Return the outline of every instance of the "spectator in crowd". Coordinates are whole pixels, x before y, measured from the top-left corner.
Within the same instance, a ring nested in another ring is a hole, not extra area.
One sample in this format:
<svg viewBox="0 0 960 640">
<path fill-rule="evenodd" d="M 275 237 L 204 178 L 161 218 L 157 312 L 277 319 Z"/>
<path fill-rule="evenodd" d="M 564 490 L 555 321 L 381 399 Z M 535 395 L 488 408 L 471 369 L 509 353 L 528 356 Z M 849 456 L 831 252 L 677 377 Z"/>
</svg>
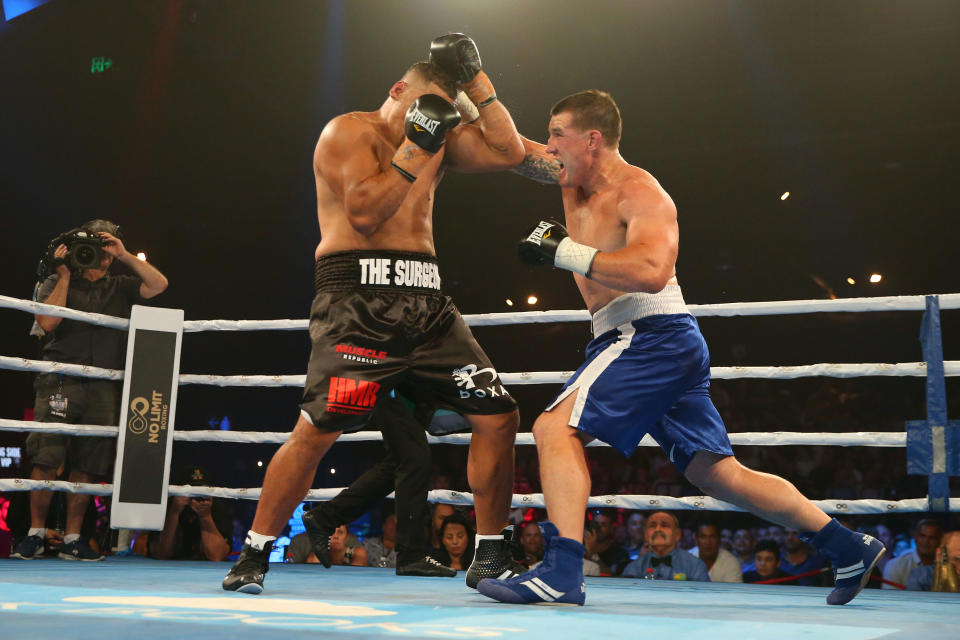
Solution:
<svg viewBox="0 0 960 640">
<path fill-rule="evenodd" d="M 827 563 L 826 559 L 799 538 L 797 530 L 787 530 L 783 556 L 779 567 L 788 574 L 798 575 L 822 569 Z M 804 586 L 830 586 L 829 577 L 825 572 L 797 579 L 793 584 Z"/>
<path fill-rule="evenodd" d="M 232 548 L 230 542 L 233 528 L 231 513 L 222 500 L 203 497 L 169 496 L 163 531 L 155 532 L 138 531 L 133 546 L 134 553 L 158 559 L 224 561 Z M 171 484 L 180 485 L 209 486 L 208 475 L 202 467 L 193 465 L 178 470 L 171 480 Z"/>
<path fill-rule="evenodd" d="M 167 279 L 153 266 L 129 253 L 124 246 L 117 225 L 105 220 L 94 220 L 56 239 L 57 246 L 44 262 L 51 272 L 38 286 L 36 300 L 50 305 L 129 318 L 132 306 L 163 292 L 168 286 Z M 82 378 L 56 373 L 42 373 L 36 377 L 34 413 L 37 422 L 118 425 L 122 382 Z M 33 334 L 41 336 L 41 356 L 43 360 L 123 370 L 126 351 L 126 332 L 60 317 L 37 314 Z M 56 480 L 58 468 L 65 464 L 69 469 L 68 481 L 78 483 L 90 483 L 109 475 L 115 455 L 115 443 L 113 438 L 65 435 L 34 432 L 26 438 L 26 449 L 33 463 L 31 480 Z M 81 526 L 90 495 L 72 492 L 67 498 L 66 530 L 58 557 L 65 560 L 98 561 L 104 557 L 81 538 Z M 30 526 L 26 536 L 16 545 L 11 557 L 27 560 L 43 554 L 47 515 L 52 497 L 51 491 L 36 490 L 30 496 Z M 133 270 L 134 275 L 116 276 L 108 272 L 115 260 Z M 90 263 L 78 263 L 77 240 L 86 237 L 85 251 L 92 259 Z"/>
<path fill-rule="evenodd" d="M 645 517 L 642 512 L 637 511 L 630 513 L 626 521 L 626 528 L 628 535 L 628 542 L 625 547 L 630 561 L 636 560 L 648 551 L 645 538 Z"/>
<path fill-rule="evenodd" d="M 630 561 L 629 556 L 625 549 L 616 543 L 614 536 L 614 513 L 604 510 L 596 510 L 591 514 L 592 518 L 585 529 L 584 538 L 584 544 L 586 548 L 586 558 L 599 564 L 601 575 L 619 575 Z"/>
<path fill-rule="evenodd" d="M 385 568 L 397 568 L 397 551 L 396 547 L 397 537 L 397 516 L 395 512 L 390 512 L 384 517 L 381 536 L 368 537 L 362 542 L 366 551 L 369 566 Z"/>
<path fill-rule="evenodd" d="M 733 540 L 733 551 L 745 572 L 753 569 L 755 540 L 750 530 L 745 528 L 739 529 L 734 533 Z"/>
<path fill-rule="evenodd" d="M 783 526 L 775 525 L 770 525 L 767 529 L 767 533 L 766 538 L 774 540 L 782 550 L 784 548 L 787 535 L 786 531 Z"/>
<path fill-rule="evenodd" d="M 431 523 L 431 555 L 436 558 L 436 552 L 440 552 L 442 548 L 442 528 L 444 520 L 457 512 L 452 505 L 443 503 L 434 503 Z"/>
<path fill-rule="evenodd" d="M 720 534 L 719 527 L 711 522 L 704 522 L 697 528 L 696 539 L 697 547 L 695 555 L 705 564 L 712 582 L 742 582 L 742 571 L 740 563 L 733 554 L 720 546 Z"/>
<path fill-rule="evenodd" d="M 922 565 L 934 565 L 936 549 L 940 547 L 942 536 L 942 527 L 936 519 L 923 519 L 918 522 L 914 530 L 914 538 L 916 549 L 905 552 L 891 561 L 883 568 L 883 579 L 905 586 L 912 570 Z M 897 587 L 884 583 L 883 588 L 891 589 Z"/>
<path fill-rule="evenodd" d="M 733 531 L 728 528 L 722 528 L 720 535 L 720 542 L 721 548 L 725 549 L 732 552 L 733 550 Z"/>
<path fill-rule="evenodd" d="M 923 564 L 912 570 L 908 577 L 906 584 L 907 590 L 920 591 L 930 591 L 934 588 L 935 574 L 936 570 L 941 561 L 942 553 L 945 549 L 947 556 L 947 561 L 952 571 L 957 575 L 957 580 L 960 580 L 960 531 L 953 531 L 942 535 L 942 547 L 937 549 L 935 557 L 935 563 L 930 565 Z"/>
<path fill-rule="evenodd" d="M 329 539 L 329 548 L 331 564 L 335 566 L 343 565 L 350 566 L 367 566 L 368 559 L 366 550 L 353 534 L 350 534 L 346 525 L 337 526 Z M 295 536 L 287 547 L 285 561 L 292 563 L 306 563 L 311 564 L 320 563 L 311 544 L 308 534 L 304 532 Z"/>
<path fill-rule="evenodd" d="M 767 539 L 757 542 L 754 548 L 754 568 L 743 573 L 743 583 L 753 583 L 786 577 L 791 575 L 780 569 L 780 547 L 774 540 Z M 774 583 L 778 585 L 787 583 Z"/>
<path fill-rule="evenodd" d="M 544 552 L 544 540 L 538 523 L 533 521 L 523 524 L 520 539 L 520 543 L 523 553 L 522 563 L 530 569 L 542 560 Z"/>
<path fill-rule="evenodd" d="M 681 533 L 679 522 L 673 514 L 661 511 L 652 513 L 647 519 L 645 531 L 646 541 L 650 551 L 640 558 L 629 563 L 621 574 L 625 577 L 641 578 L 651 576 L 655 579 L 673 580 L 711 581 L 706 566 L 700 559 L 677 547 Z"/>
<path fill-rule="evenodd" d="M 443 519 L 440 530 L 441 547 L 433 557 L 442 564 L 458 571 L 467 569 L 473 560 L 474 550 L 474 535 L 470 523 L 462 514 L 454 512 Z"/>
</svg>

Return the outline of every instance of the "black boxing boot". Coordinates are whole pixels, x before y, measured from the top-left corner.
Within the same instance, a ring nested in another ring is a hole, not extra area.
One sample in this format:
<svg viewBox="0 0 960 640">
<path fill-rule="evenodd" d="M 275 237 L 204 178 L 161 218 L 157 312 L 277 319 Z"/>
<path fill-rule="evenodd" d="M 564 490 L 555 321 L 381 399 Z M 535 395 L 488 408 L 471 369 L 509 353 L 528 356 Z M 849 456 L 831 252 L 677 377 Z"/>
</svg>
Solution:
<svg viewBox="0 0 960 640">
<path fill-rule="evenodd" d="M 398 557 L 398 562 L 396 570 L 396 575 L 401 576 L 443 577 L 456 577 L 457 571 L 441 563 L 431 556 L 425 556 L 419 559 L 401 564 Z"/>
<path fill-rule="evenodd" d="M 236 563 L 230 570 L 222 583 L 222 588 L 227 591 L 236 591 L 256 595 L 262 593 L 264 577 L 269 569 L 269 557 L 274 541 L 269 541 L 261 549 L 257 549 L 249 544 L 245 544 Z"/>
<path fill-rule="evenodd" d="M 303 513 L 302 521 L 314 552 L 319 562 L 326 568 L 330 568 L 332 564 L 330 550 L 330 538 L 335 531 L 338 525 L 330 522 L 325 518 L 322 505 Z"/>
<path fill-rule="evenodd" d="M 519 543 L 514 539 L 515 533 L 513 525 L 503 529 L 498 539 L 483 539 L 477 543 L 473 560 L 466 574 L 466 585 L 471 588 L 476 589 L 480 581 L 486 578 L 503 579 L 508 579 L 525 572 L 527 568 L 516 560 L 514 550 Z"/>
</svg>

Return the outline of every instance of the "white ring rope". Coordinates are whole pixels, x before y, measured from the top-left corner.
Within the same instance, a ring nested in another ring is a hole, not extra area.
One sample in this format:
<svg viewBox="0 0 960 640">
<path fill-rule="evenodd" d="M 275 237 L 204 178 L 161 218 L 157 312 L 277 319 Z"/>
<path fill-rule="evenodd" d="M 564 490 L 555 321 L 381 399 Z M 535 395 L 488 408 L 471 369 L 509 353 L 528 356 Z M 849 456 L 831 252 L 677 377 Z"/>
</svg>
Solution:
<svg viewBox="0 0 960 640">
<path fill-rule="evenodd" d="M 809 445 L 842 446 L 906 447 L 906 432 L 855 432 L 839 433 L 831 432 L 809 433 L 774 431 L 770 432 L 745 432 L 728 434 L 733 445 L 772 446 Z M 174 441 L 203 442 L 264 443 L 281 444 L 289 438 L 289 432 L 228 431 L 207 430 L 174 430 Z M 0 418 L 0 431 L 33 432 L 87 436 L 117 437 L 119 427 L 98 425 L 78 425 L 63 423 L 48 423 Z M 427 435 L 429 444 L 443 444 L 470 445 L 471 433 L 463 433 L 440 436 Z M 378 441 L 383 439 L 379 431 L 362 431 L 339 436 L 338 442 Z M 516 445 L 535 445 L 532 433 L 519 433 L 516 437 Z M 638 446 L 655 447 L 659 446 L 650 435 L 646 435 Z M 591 447 L 609 447 L 606 443 L 595 440 L 587 445 Z"/>
<path fill-rule="evenodd" d="M 726 502 L 705 496 L 690 496 L 678 498 L 666 496 L 642 495 L 605 495 L 589 497 L 587 508 L 619 508 L 637 510 L 680 510 L 745 512 L 745 510 Z M 928 511 L 928 503 L 926 498 L 893 501 L 873 499 L 853 500 L 812 500 L 814 504 L 826 513 L 835 514 L 859 515 L 863 514 L 923 512 Z M 112 494 L 112 485 L 18 479 L 0 479 L 0 491 L 15 491 L 48 490 L 105 496 Z M 259 500 L 261 488 L 232 488 L 183 485 L 169 485 L 169 496 L 180 496 Z M 472 493 L 445 490 L 433 490 L 428 493 L 428 501 L 458 505 L 473 505 Z M 516 508 L 545 508 L 543 494 L 513 494 L 511 507 Z M 309 501 L 323 501 L 330 500 L 341 492 L 343 488 L 311 489 L 303 499 Z M 950 498 L 950 512 L 960 511 L 960 498 Z"/>
<path fill-rule="evenodd" d="M 856 377 L 926 377 L 927 365 L 923 362 L 903 363 L 821 363 L 812 365 L 711 367 L 712 379 L 793 379 L 809 377 L 851 378 Z M 223 387 L 304 387 L 306 375 L 239 375 L 179 374 L 179 385 L 195 384 Z M 123 380 L 124 372 L 119 370 L 4 356 L 0 356 L 0 369 L 62 374 L 94 379 Z M 500 379 L 507 385 L 547 384 L 563 384 L 573 375 L 572 371 L 534 372 L 500 373 Z M 960 377 L 960 361 L 944 361 L 944 372 L 947 377 Z"/>
<path fill-rule="evenodd" d="M 894 311 L 923 311 L 926 307 L 926 296 L 894 296 L 869 298 L 689 305 L 692 315 L 721 317 L 832 312 Z M 803 377 L 926 376 L 926 362 L 889 364 L 884 363 L 822 364 L 780 367 L 712 367 L 711 374 L 714 379 L 760 378 L 769 379 L 793 379 Z M 812 445 L 906 447 L 905 432 L 808 433 L 772 432 L 729 434 L 732 445 Z M 587 507 L 723 511 L 744 511 L 736 506 L 708 497 L 680 497 L 636 495 L 618 496 L 590 496 Z M 862 514 L 929 511 L 927 498 L 894 501 L 876 500 L 813 500 L 825 513 Z M 477 314 L 463 315 L 469 326 L 590 321 L 587 310 L 555 311 Z M 0 295 L 0 307 L 88 322 L 101 326 L 127 330 L 129 320 Z M 304 375 L 234 375 L 181 374 L 178 383 L 247 387 L 303 386 Z M 60 373 L 98 379 L 122 380 L 124 371 L 0 356 L 1 369 Z M 184 322 L 184 331 L 302 330 L 308 328 L 308 320 L 212 320 Z M 175 440 L 256 443 L 283 443 L 290 433 L 174 430 Z M 0 419 L 0 431 L 29 431 L 117 437 L 118 427 L 95 425 L 73 425 Z M 21 491 L 42 489 L 111 496 L 112 485 L 0 478 L 0 490 Z M 217 487 L 168 486 L 169 495 L 259 499 L 261 489 L 233 489 Z M 504 384 L 544 384 L 565 382 L 574 372 L 501 373 Z M 474 504 L 471 493 L 436 490 L 429 492 L 429 501 L 467 505 Z M 543 494 L 515 494 L 511 506 L 545 508 Z M 470 433 L 427 438 L 432 443 L 469 444 Z M 939 294 L 940 309 L 960 309 L 960 294 Z M 330 500 L 343 488 L 310 490 L 306 500 Z M 362 432 L 340 436 L 341 441 L 382 440 L 380 432 Z M 944 366 L 946 376 L 960 376 L 960 361 L 945 361 Z M 532 434 L 518 434 L 516 444 L 534 445 Z M 950 498 L 949 511 L 960 511 L 960 498 Z M 659 446 L 648 434 L 640 446 Z M 587 446 L 608 446 L 597 442 Z"/>
<path fill-rule="evenodd" d="M 696 317 L 721 317 L 839 312 L 906 311 L 924 311 L 927 296 L 915 295 L 821 300 L 804 300 L 688 305 L 690 312 Z M 474 326 L 589 321 L 590 316 L 587 310 L 554 310 L 548 311 L 467 314 L 463 316 L 468 325 Z M 0 308 L 8 308 L 38 314 L 88 321 L 94 324 L 119 329 L 128 329 L 129 319 L 97 314 L 0 295 Z M 183 331 L 188 332 L 211 331 L 289 330 L 303 330 L 308 328 L 308 320 L 281 319 L 277 320 L 205 320 L 184 322 Z M 960 309 L 960 294 L 938 294 L 940 309 Z"/>
</svg>

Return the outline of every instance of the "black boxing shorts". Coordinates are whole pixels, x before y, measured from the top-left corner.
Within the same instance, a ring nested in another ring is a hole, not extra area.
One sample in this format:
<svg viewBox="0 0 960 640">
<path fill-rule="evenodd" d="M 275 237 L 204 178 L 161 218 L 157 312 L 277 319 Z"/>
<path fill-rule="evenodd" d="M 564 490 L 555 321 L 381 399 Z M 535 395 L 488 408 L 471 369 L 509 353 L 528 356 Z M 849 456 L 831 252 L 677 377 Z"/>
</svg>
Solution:
<svg viewBox="0 0 960 640">
<path fill-rule="evenodd" d="M 312 346 L 300 413 L 322 431 L 356 431 L 366 426 L 375 405 L 396 389 L 417 402 L 417 415 L 425 425 L 435 409 L 444 409 L 463 414 L 496 414 L 512 412 L 517 405 L 449 297 L 441 293 L 437 258 L 426 254 L 381 250 L 345 251 L 323 256 L 316 262 L 315 295 L 311 308 L 309 328 Z"/>
</svg>

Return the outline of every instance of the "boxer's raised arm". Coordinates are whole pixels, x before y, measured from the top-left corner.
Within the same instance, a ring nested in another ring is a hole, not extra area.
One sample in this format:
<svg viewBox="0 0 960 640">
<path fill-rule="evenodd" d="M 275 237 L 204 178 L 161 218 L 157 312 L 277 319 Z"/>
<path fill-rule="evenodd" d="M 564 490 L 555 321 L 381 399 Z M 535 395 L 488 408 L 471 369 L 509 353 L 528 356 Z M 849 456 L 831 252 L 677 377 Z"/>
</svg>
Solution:
<svg viewBox="0 0 960 640">
<path fill-rule="evenodd" d="M 383 167 L 376 151 L 377 135 L 369 124 L 349 116 L 341 116 L 328 123 L 321 135 L 314 153 L 314 168 L 318 177 L 324 180 L 336 197 L 340 200 L 352 226 L 363 235 L 371 234 L 396 213 L 412 188 L 409 171 L 402 172 L 392 166 Z M 394 157 L 410 170 L 416 168 L 418 174 L 428 173 L 426 180 L 431 182 L 444 153 L 432 153 L 405 139 Z"/>
<path fill-rule="evenodd" d="M 464 94 L 475 106 L 475 113 L 479 114 L 477 118 L 454 129 L 448 136 L 446 163 L 452 170 L 468 173 L 474 173 L 507 170 L 523 159 L 523 147 L 521 138 L 509 112 L 495 95 L 492 85 L 484 72 L 480 71 L 470 83 L 461 85 Z M 460 95 L 459 100 L 465 102 L 464 97 Z"/>
<path fill-rule="evenodd" d="M 542 144 L 526 138 L 520 135 L 524 148 L 524 156 L 522 161 L 515 166 L 510 168 L 510 171 L 539 182 L 547 184 L 555 184 L 559 181 L 560 164 L 554 157 L 546 153 L 546 146 Z"/>
</svg>

